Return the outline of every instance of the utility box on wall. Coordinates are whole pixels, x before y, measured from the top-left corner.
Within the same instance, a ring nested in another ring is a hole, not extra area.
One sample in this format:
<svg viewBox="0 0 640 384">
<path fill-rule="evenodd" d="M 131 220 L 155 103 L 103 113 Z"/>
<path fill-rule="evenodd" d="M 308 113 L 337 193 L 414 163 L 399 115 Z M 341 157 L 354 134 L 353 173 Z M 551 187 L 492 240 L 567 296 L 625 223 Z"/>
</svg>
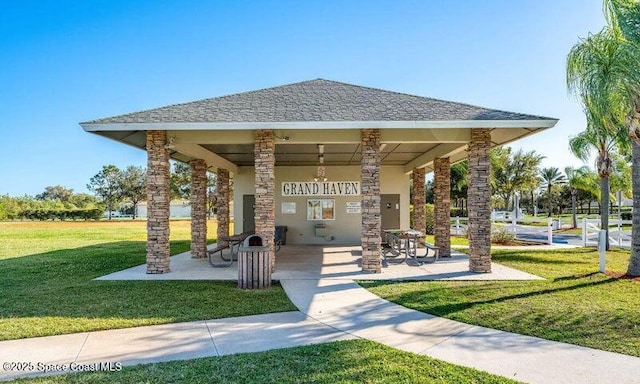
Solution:
<svg viewBox="0 0 640 384">
<path fill-rule="evenodd" d="M 326 237 L 327 235 L 327 231 L 326 224 L 315 224 L 314 228 L 315 230 L 315 236 L 318 237 Z"/>
</svg>

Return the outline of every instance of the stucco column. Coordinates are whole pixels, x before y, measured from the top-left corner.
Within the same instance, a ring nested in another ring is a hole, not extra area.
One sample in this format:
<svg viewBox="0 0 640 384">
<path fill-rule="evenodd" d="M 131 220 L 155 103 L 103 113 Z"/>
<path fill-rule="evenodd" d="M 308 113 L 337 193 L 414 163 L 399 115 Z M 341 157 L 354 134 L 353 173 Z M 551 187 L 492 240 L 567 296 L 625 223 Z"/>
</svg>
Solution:
<svg viewBox="0 0 640 384">
<path fill-rule="evenodd" d="M 207 255 L 207 177 L 206 173 L 207 169 L 206 162 L 201 159 L 196 159 L 189 162 L 191 173 L 191 192 L 190 196 L 191 214 L 191 252 L 192 258 L 205 258 Z"/>
<path fill-rule="evenodd" d="M 169 217 L 170 196 L 169 191 L 169 152 L 165 147 L 167 139 L 166 131 L 147 131 L 146 138 L 146 148 L 148 156 L 147 173 L 147 201 L 148 205 L 147 232 L 147 274 L 157 274 L 170 272 Z"/>
<path fill-rule="evenodd" d="M 380 199 L 380 129 L 362 129 L 361 134 L 362 157 L 361 162 L 361 200 L 362 234 L 361 238 L 362 246 L 362 272 L 381 273 L 381 222 Z"/>
<path fill-rule="evenodd" d="M 425 168 L 414 168 L 412 174 L 412 198 L 413 212 L 412 217 L 413 221 L 412 228 L 426 234 L 426 217 L 425 206 L 426 202 L 425 187 Z"/>
<path fill-rule="evenodd" d="M 218 168 L 217 172 L 216 189 L 217 195 L 216 206 L 217 228 L 217 243 L 222 244 L 227 243 L 221 238 L 229 235 L 230 213 L 229 207 L 230 195 L 230 185 L 229 170 Z"/>
<path fill-rule="evenodd" d="M 450 228 L 450 160 L 447 156 L 447 158 L 436 158 L 434 161 L 434 226 L 435 244 L 439 249 L 439 255 L 442 257 L 449 257 L 451 253 Z"/>
<path fill-rule="evenodd" d="M 491 195 L 490 184 L 490 163 L 489 152 L 491 144 L 490 129 L 471 129 L 471 141 L 468 147 L 469 171 L 468 206 L 469 222 L 468 226 L 469 248 L 470 257 L 469 266 L 472 272 L 491 272 L 491 236 L 490 199 Z"/>
<path fill-rule="evenodd" d="M 275 223 L 275 143 L 273 130 L 255 130 L 255 201 L 255 232 L 262 237 L 265 244 L 270 249 L 271 269 L 273 270 L 275 266 L 275 251 L 274 247 Z"/>
</svg>

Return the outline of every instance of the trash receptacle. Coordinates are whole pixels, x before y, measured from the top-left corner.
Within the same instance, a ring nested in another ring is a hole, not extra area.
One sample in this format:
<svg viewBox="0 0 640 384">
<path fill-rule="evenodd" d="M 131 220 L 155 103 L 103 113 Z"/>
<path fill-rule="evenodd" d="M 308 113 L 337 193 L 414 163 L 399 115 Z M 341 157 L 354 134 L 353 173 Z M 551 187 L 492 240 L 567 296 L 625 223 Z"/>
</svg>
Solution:
<svg viewBox="0 0 640 384">
<path fill-rule="evenodd" d="M 243 245 L 239 247 L 238 256 L 238 287 L 242 289 L 256 289 L 267 288 L 271 286 L 271 268 L 270 251 L 268 247 L 263 246 L 263 239 L 257 235 L 253 235 L 244 240 Z"/>
<path fill-rule="evenodd" d="M 558 219 L 553 219 L 552 222 L 552 229 L 555 230 L 559 230 L 560 228 L 560 220 Z"/>
<path fill-rule="evenodd" d="M 281 245 L 286 245 L 286 232 L 288 231 L 288 227 L 286 226 L 276 226 L 275 229 L 275 237 L 276 243 L 279 239 Z"/>
</svg>

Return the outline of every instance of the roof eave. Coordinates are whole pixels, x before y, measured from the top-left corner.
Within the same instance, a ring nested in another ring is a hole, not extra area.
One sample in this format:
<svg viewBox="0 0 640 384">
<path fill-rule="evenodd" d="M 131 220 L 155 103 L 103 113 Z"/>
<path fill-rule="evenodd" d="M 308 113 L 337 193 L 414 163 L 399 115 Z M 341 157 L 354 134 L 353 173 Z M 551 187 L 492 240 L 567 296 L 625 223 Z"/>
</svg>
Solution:
<svg viewBox="0 0 640 384">
<path fill-rule="evenodd" d="M 524 119 L 520 120 L 464 120 L 430 121 L 306 121 L 294 122 L 290 121 L 276 122 L 181 122 L 141 123 L 109 123 L 87 122 L 80 123 L 81 127 L 88 132 L 108 131 L 155 130 L 245 130 L 268 129 L 379 129 L 436 129 L 459 128 L 525 128 L 544 129 L 553 127 L 559 121 L 556 119 Z"/>
</svg>

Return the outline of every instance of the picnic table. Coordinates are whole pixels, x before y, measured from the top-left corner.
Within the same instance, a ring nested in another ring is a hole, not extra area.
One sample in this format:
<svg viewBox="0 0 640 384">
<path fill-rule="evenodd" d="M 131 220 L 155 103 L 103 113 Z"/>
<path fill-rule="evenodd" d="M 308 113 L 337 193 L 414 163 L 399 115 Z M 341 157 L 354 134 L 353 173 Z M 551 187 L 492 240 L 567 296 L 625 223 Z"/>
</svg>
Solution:
<svg viewBox="0 0 640 384">
<path fill-rule="evenodd" d="M 424 239 L 425 235 L 421 232 L 413 229 L 405 230 L 391 229 L 393 230 L 384 230 L 385 238 L 382 242 L 382 254 L 386 262 L 399 263 L 406 262 L 407 264 L 418 265 L 435 262 L 439 254 L 439 249 L 431 244 L 427 243 Z M 420 253 L 421 248 L 425 250 L 424 254 Z M 432 256 L 428 256 L 431 250 Z"/>
</svg>

